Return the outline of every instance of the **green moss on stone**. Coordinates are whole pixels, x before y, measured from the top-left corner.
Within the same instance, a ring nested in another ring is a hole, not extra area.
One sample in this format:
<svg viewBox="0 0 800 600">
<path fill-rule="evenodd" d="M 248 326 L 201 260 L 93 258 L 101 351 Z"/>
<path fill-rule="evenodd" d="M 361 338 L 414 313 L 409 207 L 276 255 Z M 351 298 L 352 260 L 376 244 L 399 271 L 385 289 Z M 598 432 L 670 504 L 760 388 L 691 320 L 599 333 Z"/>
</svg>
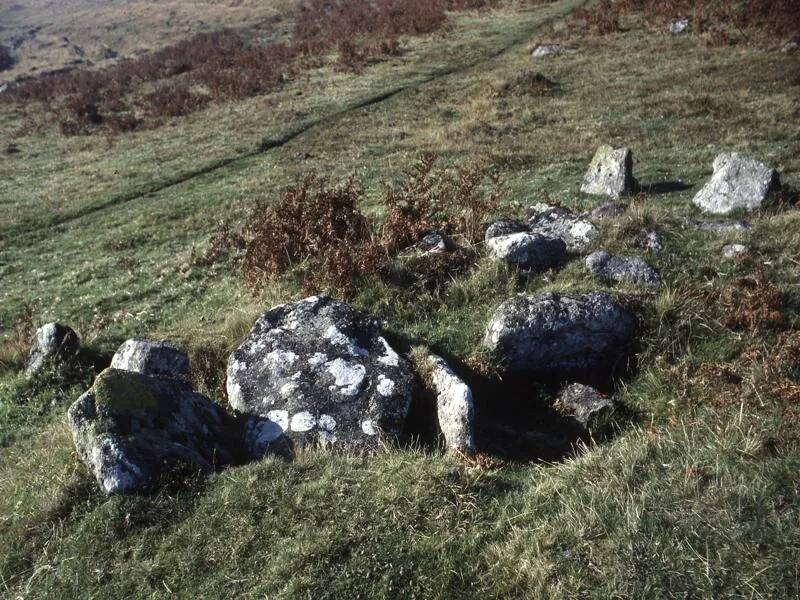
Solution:
<svg viewBox="0 0 800 600">
<path fill-rule="evenodd" d="M 142 411 L 147 408 L 155 408 L 157 404 L 156 399 L 143 377 L 136 373 L 109 368 L 99 374 L 95 381 L 94 386 L 95 401 L 98 406 L 105 405 L 117 412 L 130 413 Z"/>
</svg>

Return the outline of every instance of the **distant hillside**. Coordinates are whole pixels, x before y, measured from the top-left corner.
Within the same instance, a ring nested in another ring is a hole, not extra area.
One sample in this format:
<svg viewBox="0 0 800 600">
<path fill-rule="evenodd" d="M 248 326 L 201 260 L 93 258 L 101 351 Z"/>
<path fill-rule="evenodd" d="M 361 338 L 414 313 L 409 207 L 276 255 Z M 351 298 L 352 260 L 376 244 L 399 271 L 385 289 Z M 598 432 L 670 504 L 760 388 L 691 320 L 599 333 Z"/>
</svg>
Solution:
<svg viewBox="0 0 800 600">
<path fill-rule="evenodd" d="M 162 47 L 201 32 L 217 30 L 221 28 L 256 27 L 279 31 L 283 17 L 296 2 L 292 0 L 209 0 L 194 2 L 175 0 L 28 0 L 17 2 L 0 2 L 0 45 L 9 48 L 16 62 L 10 70 L 0 70 L 0 83 L 76 65 L 103 64 L 118 56 L 131 56 Z"/>
</svg>

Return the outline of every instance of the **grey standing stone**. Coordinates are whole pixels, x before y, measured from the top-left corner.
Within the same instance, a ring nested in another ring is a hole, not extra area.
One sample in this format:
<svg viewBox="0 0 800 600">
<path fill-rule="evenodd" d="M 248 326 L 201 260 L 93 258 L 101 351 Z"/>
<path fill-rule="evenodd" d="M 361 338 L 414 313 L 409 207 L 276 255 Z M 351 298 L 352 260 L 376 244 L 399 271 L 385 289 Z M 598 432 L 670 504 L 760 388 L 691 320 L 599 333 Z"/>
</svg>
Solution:
<svg viewBox="0 0 800 600">
<path fill-rule="evenodd" d="M 614 149 L 604 144 L 597 151 L 590 164 L 583 181 L 581 191 L 586 194 L 603 195 L 616 198 L 637 193 L 639 189 L 639 184 L 632 174 L 633 162 L 632 152 L 627 148 Z"/>
<path fill-rule="evenodd" d="M 58 323 L 50 323 L 40 327 L 37 331 L 27 359 L 26 368 L 27 374 L 32 375 L 42 371 L 46 366 L 54 361 L 65 360 L 75 356 L 81 347 L 78 336 L 72 328 Z"/>
<path fill-rule="evenodd" d="M 149 490 L 157 484 L 162 476 L 175 469 L 184 468 L 205 472 L 213 470 L 215 466 L 232 462 L 233 454 L 226 443 L 226 414 L 220 406 L 192 390 L 188 383 L 177 379 L 150 376 L 130 371 L 107 369 L 97 377 L 92 388 L 80 397 L 68 410 L 68 420 L 77 452 L 96 478 L 101 488 L 107 493 L 135 493 Z"/>
<path fill-rule="evenodd" d="M 132 338 L 122 344 L 112 358 L 111 367 L 115 369 L 136 372 L 148 375 L 167 377 L 186 378 L 190 377 L 190 363 L 188 355 L 177 346 L 165 341 L 155 341 L 138 338 Z"/>
<path fill-rule="evenodd" d="M 638 257 L 626 257 L 616 256 L 604 251 L 598 251 L 589 255 L 585 260 L 586 268 L 593 274 L 605 282 L 626 283 L 635 285 L 656 287 L 660 285 L 661 281 L 658 271 L 642 259 Z"/>
<path fill-rule="evenodd" d="M 753 211 L 761 207 L 770 195 L 780 187 L 780 180 L 777 172 L 752 158 L 735 153 L 726 153 L 718 156 L 713 163 L 713 174 L 711 178 L 692 200 L 694 204 L 707 213 L 725 215 L 737 210 Z"/>
<path fill-rule="evenodd" d="M 483 343 L 510 372 L 525 372 L 549 378 L 580 380 L 604 379 L 624 364 L 634 335 L 635 321 L 633 314 L 613 300 L 609 294 L 597 291 L 585 294 L 569 294 L 547 293 L 535 296 L 518 296 L 501 303 L 488 324 Z"/>
<path fill-rule="evenodd" d="M 558 238 L 531 233 L 523 232 L 490 238 L 487 244 L 491 257 L 505 262 L 521 270 L 531 272 L 538 272 L 559 266 L 566 261 L 567 250 L 565 242 Z"/>
<path fill-rule="evenodd" d="M 264 421 L 258 426 L 259 444 L 268 444 L 285 433 L 296 445 L 314 444 L 344 446 L 352 448 L 378 449 L 381 436 L 396 436 L 402 432 L 412 397 L 414 378 L 409 363 L 392 348 L 378 322 L 372 317 L 343 302 L 324 297 L 315 297 L 275 307 L 260 317 L 240 347 L 229 357 L 227 375 L 227 391 L 230 405 L 240 412 L 272 422 L 277 428 Z"/>
<path fill-rule="evenodd" d="M 436 355 L 430 354 L 427 359 L 430 370 L 430 379 L 437 396 L 437 413 L 440 428 L 444 436 L 448 448 L 469 454 L 476 451 L 474 433 L 474 403 L 471 389 L 450 367 L 442 358 Z"/>
</svg>

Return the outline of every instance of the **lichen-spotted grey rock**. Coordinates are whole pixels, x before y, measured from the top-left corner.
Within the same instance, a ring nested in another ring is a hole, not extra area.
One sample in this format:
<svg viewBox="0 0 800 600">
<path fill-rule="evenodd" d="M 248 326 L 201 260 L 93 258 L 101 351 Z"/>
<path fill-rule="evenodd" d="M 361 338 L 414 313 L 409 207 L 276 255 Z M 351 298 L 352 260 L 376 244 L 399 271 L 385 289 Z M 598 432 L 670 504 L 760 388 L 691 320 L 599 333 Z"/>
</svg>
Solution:
<svg viewBox="0 0 800 600">
<path fill-rule="evenodd" d="M 30 350 L 26 365 L 26 371 L 29 376 L 41 371 L 49 364 L 56 360 L 64 360 L 76 354 L 80 348 L 80 344 L 78 336 L 74 330 L 68 326 L 57 323 L 49 323 L 39 328 L 36 332 L 34 340 Z"/>
<path fill-rule="evenodd" d="M 752 158 L 735 153 L 726 153 L 718 155 L 713 164 L 713 175 L 693 199 L 694 204 L 707 213 L 725 215 L 737 210 L 753 211 L 761 207 L 770 194 L 780 188 L 780 180 L 777 171 Z"/>
<path fill-rule="evenodd" d="M 603 195 L 614 198 L 618 198 L 622 196 L 636 194 L 639 190 L 639 185 L 633 174 L 633 158 L 631 150 L 627 148 L 615 149 L 603 144 L 596 152 L 585 175 L 581 189 L 584 194 Z"/>
<path fill-rule="evenodd" d="M 567 250 L 565 242 L 560 238 L 525 232 L 521 232 L 490 238 L 486 243 L 490 255 L 497 260 L 503 261 L 525 272 L 538 272 L 557 267 L 566 262 Z"/>
<path fill-rule="evenodd" d="M 68 410 L 68 420 L 77 452 L 106 493 L 135 493 L 153 488 L 166 473 L 179 468 L 207 472 L 219 465 L 233 462 L 234 452 L 228 444 L 228 418 L 223 408 L 192 389 L 188 383 L 179 379 L 150 376 L 135 372 L 109 368 L 98 375 L 92 388 L 81 396 Z"/>
<path fill-rule="evenodd" d="M 592 382 L 609 379 L 617 369 L 624 367 L 633 338 L 635 326 L 635 316 L 605 292 L 596 291 L 584 294 L 546 293 L 534 296 L 520 295 L 503 302 L 495 311 L 486 329 L 484 344 L 509 372 L 523 372 L 551 379 Z"/>
<path fill-rule="evenodd" d="M 259 318 L 240 347 L 230 356 L 227 371 L 227 389 L 229 402 L 234 409 L 262 419 L 248 430 L 258 435 L 258 440 L 245 440 L 246 445 L 256 450 L 284 433 L 295 445 L 318 444 L 370 449 L 378 448 L 381 436 L 396 436 L 401 434 L 410 405 L 415 380 L 410 365 L 390 344 L 376 319 L 343 302 L 326 297 L 314 297 L 274 307 Z"/>
<path fill-rule="evenodd" d="M 443 358 L 430 353 L 427 358 L 427 367 L 430 372 L 430 382 L 436 394 L 437 402 L 437 415 L 439 426 L 448 448 L 454 450 L 468 454 L 474 453 L 476 449 L 474 427 L 475 411 L 472 391 L 465 381 L 456 374 Z"/>
<path fill-rule="evenodd" d="M 187 353 L 175 345 L 165 341 L 154 341 L 138 338 L 133 338 L 124 342 L 119 348 L 112 359 L 111 367 L 117 369 L 137 372 L 149 375 L 182 378 L 187 378 L 190 374 L 190 362 Z"/>
<path fill-rule="evenodd" d="M 656 287 L 661 284 L 660 272 L 639 257 L 617 256 L 605 251 L 597 251 L 586 257 L 585 262 L 586 268 L 599 279 L 607 283 L 624 283 L 641 286 Z"/>
<path fill-rule="evenodd" d="M 563 240 L 569 252 L 581 252 L 587 249 L 597 235 L 597 229 L 591 222 L 562 207 L 538 204 L 531 207 L 528 211 L 528 225 L 531 232 Z"/>
</svg>

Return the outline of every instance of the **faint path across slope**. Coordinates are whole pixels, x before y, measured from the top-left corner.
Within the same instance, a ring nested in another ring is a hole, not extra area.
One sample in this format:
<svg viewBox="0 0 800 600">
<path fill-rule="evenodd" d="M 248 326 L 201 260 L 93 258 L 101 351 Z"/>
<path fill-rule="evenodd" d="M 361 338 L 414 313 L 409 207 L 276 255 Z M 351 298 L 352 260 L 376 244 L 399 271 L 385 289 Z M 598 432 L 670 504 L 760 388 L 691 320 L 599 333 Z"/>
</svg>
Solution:
<svg viewBox="0 0 800 600">
<path fill-rule="evenodd" d="M 392 88 L 358 99 L 342 109 L 302 123 L 279 136 L 265 139 L 252 150 L 213 161 L 201 167 L 177 174 L 65 214 L 56 215 L 45 221 L 22 223 L 8 237 L 35 232 L 73 221 L 114 206 L 158 193 L 180 184 L 281 147 L 294 140 L 310 130 L 332 124 L 354 112 L 388 100 L 396 96 L 452 75 L 464 73 L 491 61 L 528 41 L 536 31 L 555 20 L 562 18 L 577 8 L 590 4 L 593 0 L 560 0 L 549 5 L 544 5 L 540 8 L 541 14 L 532 24 L 501 47 L 488 52 L 476 59 L 464 63 L 452 64 L 442 68 L 432 70 L 403 85 Z"/>
</svg>

